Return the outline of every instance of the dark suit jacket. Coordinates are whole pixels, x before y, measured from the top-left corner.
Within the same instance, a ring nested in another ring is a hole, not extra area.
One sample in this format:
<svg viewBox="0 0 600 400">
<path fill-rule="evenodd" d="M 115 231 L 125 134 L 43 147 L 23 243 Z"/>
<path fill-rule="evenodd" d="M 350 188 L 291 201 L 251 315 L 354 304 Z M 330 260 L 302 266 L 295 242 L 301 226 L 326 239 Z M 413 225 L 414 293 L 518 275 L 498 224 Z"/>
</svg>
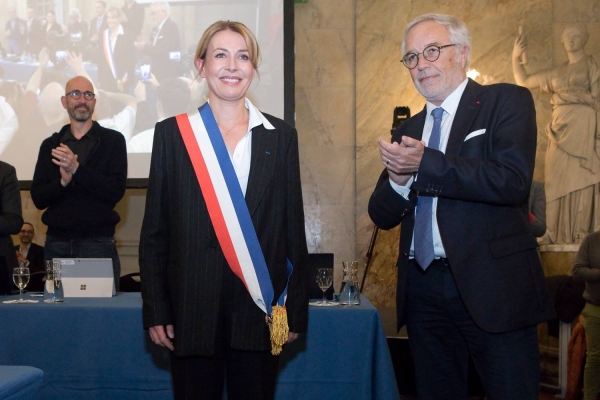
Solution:
<svg viewBox="0 0 600 400">
<path fill-rule="evenodd" d="M 130 8 L 125 4 L 121 7 L 128 21 L 122 23 L 126 34 L 131 35 L 135 40 L 135 36 L 140 33 L 144 24 L 144 19 L 145 13 L 144 6 L 134 1 Z"/>
<path fill-rule="evenodd" d="M 30 273 L 36 272 L 45 271 L 44 254 L 44 247 L 36 244 L 31 242 L 31 244 L 26 258 L 29 262 Z M 13 246 L 17 252 L 20 247 L 20 245 Z"/>
<path fill-rule="evenodd" d="M 101 43 L 100 38 L 100 36 L 105 29 L 107 29 L 107 18 L 106 14 L 104 14 L 103 19 L 100 25 L 100 29 L 97 28 L 97 25 L 98 17 L 94 17 L 91 21 L 89 27 L 89 36 L 87 37 L 91 38 L 94 34 L 98 35 L 99 42 L 97 43 Z"/>
<path fill-rule="evenodd" d="M 547 229 L 546 220 L 546 200 L 544 184 L 542 182 L 532 181 L 529 200 L 529 210 L 532 215 L 533 213 L 534 218 L 531 224 L 532 232 L 535 237 L 540 237 L 544 235 Z"/>
<path fill-rule="evenodd" d="M 270 349 L 269 335 L 264 313 L 255 305 L 242 282 L 236 278 L 225 282 L 229 269 L 219 245 L 195 174 L 175 119 L 170 118 L 156 124 L 144 219 L 141 234 L 139 259 L 142 287 L 144 327 L 173 324 L 175 328 L 175 355 L 212 355 L 223 286 L 229 284 L 231 310 L 228 321 L 231 335 L 230 345 L 237 349 L 266 351 Z M 273 285 L 275 302 L 286 285 L 286 257 L 292 263 L 294 270 L 290 278 L 286 305 L 290 332 L 305 332 L 307 328 L 308 306 L 308 256 L 304 227 L 304 219 L 299 167 L 297 133 L 294 129 L 279 119 L 266 115 L 276 130 L 267 130 L 263 125 L 253 128 L 251 166 L 245 199 L 263 252 Z"/>
<path fill-rule="evenodd" d="M 552 305 L 546 287 L 535 240 L 529 223 L 527 202 L 533 173 L 536 147 L 536 124 L 534 103 L 529 90 L 518 86 L 505 84 L 482 86 L 470 79 L 459 103 L 450 133 L 446 154 L 426 147 L 416 180 L 412 185 L 409 200 L 399 195 L 390 185 L 386 171 L 382 174 L 369 203 L 369 214 L 376 225 L 383 229 L 391 229 L 402 222 L 398 263 L 397 308 L 399 327 L 403 325 L 409 255 L 414 225 L 414 213 L 418 193 L 438 196 L 437 220 L 444 247 L 458 289 L 467 309 L 477 325 L 487 332 L 502 332 L 533 325 L 553 317 Z M 421 140 L 426 114 L 423 110 L 398 128 L 391 139 L 399 142 L 403 134 Z M 485 133 L 466 140 L 467 134 L 485 128 Z"/>
<path fill-rule="evenodd" d="M 164 23 L 161 29 L 158 33 L 158 38 L 153 46 L 153 37 L 150 38 L 151 41 L 146 48 L 146 50 L 151 60 L 152 72 L 160 82 L 166 78 L 179 76 L 178 61 L 170 59 L 170 52 L 181 52 L 179 28 L 175 22 L 168 18 Z"/>
<path fill-rule="evenodd" d="M 31 25 L 27 28 L 27 21 L 25 21 L 25 25 L 27 30 L 26 34 L 27 36 L 27 51 L 33 54 L 37 57 L 40 51 L 44 44 L 45 36 L 42 25 L 41 20 L 34 18 L 31 23 Z"/>
<path fill-rule="evenodd" d="M 117 80 L 122 80 L 123 76 L 127 73 L 127 82 L 124 86 L 128 87 L 133 86 L 136 82 L 134 74 L 135 68 L 135 57 L 133 41 L 126 34 L 118 36 L 115 45 L 113 55 L 116 68 L 117 79 L 113 77 L 104 49 L 104 43 L 106 40 L 105 32 L 102 32 L 100 40 L 101 46 L 101 50 L 98 54 L 98 78 L 101 89 L 111 92 L 118 92 Z"/>
<path fill-rule="evenodd" d="M 35 243 L 31 243 L 26 259 L 29 261 L 29 265 L 30 273 L 32 274 L 35 272 L 45 272 L 44 247 L 36 244 Z M 31 279 L 26 289 L 29 291 L 43 291 L 43 280 L 44 274 L 37 275 L 32 275 Z M 20 245 L 14 246 L 15 251 L 19 251 Z"/>
<path fill-rule="evenodd" d="M 10 234 L 16 234 L 20 231 L 23 224 L 20 191 L 15 169 L 12 165 L 0 161 L 0 294 L 4 294 L 12 291 L 12 268 L 18 267 L 18 263 L 12 240 Z"/>
</svg>

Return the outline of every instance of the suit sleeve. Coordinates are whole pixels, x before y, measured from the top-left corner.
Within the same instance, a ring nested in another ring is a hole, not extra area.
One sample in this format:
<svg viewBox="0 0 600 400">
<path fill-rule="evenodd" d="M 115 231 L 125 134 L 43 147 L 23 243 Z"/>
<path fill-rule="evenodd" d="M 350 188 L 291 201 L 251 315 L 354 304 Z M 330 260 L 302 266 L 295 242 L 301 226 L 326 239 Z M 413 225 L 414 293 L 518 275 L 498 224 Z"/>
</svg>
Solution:
<svg viewBox="0 0 600 400">
<path fill-rule="evenodd" d="M 437 150 L 425 148 L 418 172 L 418 176 L 411 189 L 418 191 L 430 192 L 433 190 L 440 197 L 466 201 L 500 205 L 518 205 L 524 203 L 528 197 L 534 168 L 537 132 L 533 99 L 531 94 L 527 89 L 510 85 L 504 87 L 503 91 L 496 93 L 497 99 L 493 109 L 490 113 L 487 134 L 489 138 L 485 158 L 472 158 L 461 156 L 448 156 Z M 461 105 L 455 118 L 460 118 Z"/>
<path fill-rule="evenodd" d="M 308 325 L 308 313 L 309 291 L 308 286 L 310 269 L 308 259 L 308 253 L 306 241 L 303 204 L 300 176 L 299 154 L 297 133 L 294 128 L 292 139 L 287 154 L 288 165 L 287 190 L 287 233 L 288 237 L 287 244 L 287 251 L 288 257 L 294 268 L 288 284 L 288 294 L 286 305 L 290 332 L 306 332 Z"/>
<path fill-rule="evenodd" d="M 380 176 L 373 193 L 370 198 L 368 206 L 368 212 L 371 219 L 377 227 L 386 230 L 392 229 L 400 224 L 405 216 L 412 213 L 416 205 L 412 192 L 408 200 L 395 191 L 392 187 L 389 181 L 389 177 L 386 169 L 384 169 Z"/>
<path fill-rule="evenodd" d="M 1 201 L 0 222 L 0 235 L 16 234 L 20 231 L 23 224 L 21 202 L 20 191 L 15 169 L 14 167 L 6 164 L 2 167 L 6 169 L 6 173 L 1 177 L 0 190 Z"/>
<path fill-rule="evenodd" d="M 544 235 L 547 229 L 546 220 L 546 199 L 545 194 L 544 185 L 540 183 L 532 184 L 532 206 L 530 211 L 534 217 L 533 221 L 531 225 L 532 232 L 535 237 L 540 237 Z"/>
<path fill-rule="evenodd" d="M 169 263 L 170 234 L 169 227 L 169 191 L 167 177 L 167 153 L 165 143 L 168 133 L 164 123 L 156 123 L 154 138 L 144 217 L 141 232 L 139 251 L 139 259 L 141 283 L 141 290 L 143 301 L 143 319 L 145 328 L 160 325 L 174 324 L 168 286 L 167 267 Z"/>
</svg>

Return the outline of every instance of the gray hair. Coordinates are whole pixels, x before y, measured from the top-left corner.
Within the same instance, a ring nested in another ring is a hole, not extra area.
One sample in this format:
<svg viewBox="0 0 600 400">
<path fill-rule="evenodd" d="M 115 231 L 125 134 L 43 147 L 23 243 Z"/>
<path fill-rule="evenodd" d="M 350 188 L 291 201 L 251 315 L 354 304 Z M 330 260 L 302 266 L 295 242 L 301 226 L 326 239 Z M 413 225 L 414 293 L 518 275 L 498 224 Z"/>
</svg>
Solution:
<svg viewBox="0 0 600 400">
<path fill-rule="evenodd" d="M 402 55 L 404 55 L 406 51 L 405 44 L 406 38 L 410 30 L 416 25 L 422 22 L 429 21 L 433 21 L 445 27 L 448 32 L 451 42 L 467 48 L 468 49 L 466 58 L 465 71 L 467 71 L 470 63 L 470 58 L 471 40 L 469 32 L 465 24 L 455 16 L 443 14 L 428 13 L 417 17 L 414 19 L 406 26 L 404 36 L 402 43 Z M 455 50 L 459 56 L 460 50 L 458 46 Z"/>
<path fill-rule="evenodd" d="M 152 6 L 156 7 L 157 9 L 165 11 L 165 12 L 168 18 L 170 15 L 170 6 L 168 2 L 166 1 L 154 1 L 152 4 Z"/>
</svg>

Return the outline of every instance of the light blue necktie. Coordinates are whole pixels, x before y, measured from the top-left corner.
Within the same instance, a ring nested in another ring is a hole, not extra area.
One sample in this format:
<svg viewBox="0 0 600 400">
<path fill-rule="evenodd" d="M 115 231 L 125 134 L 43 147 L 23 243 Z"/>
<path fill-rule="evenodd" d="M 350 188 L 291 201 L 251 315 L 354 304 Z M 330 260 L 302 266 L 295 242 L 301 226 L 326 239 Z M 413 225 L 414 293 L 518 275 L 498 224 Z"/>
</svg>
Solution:
<svg viewBox="0 0 600 400">
<path fill-rule="evenodd" d="M 435 258 L 433 241 L 432 222 L 432 214 L 433 196 L 419 195 L 418 197 L 417 210 L 415 218 L 414 237 L 414 252 L 415 258 L 421 267 L 425 270 Z M 444 112 L 443 108 L 439 107 L 434 109 L 431 113 L 434 119 L 433 127 L 427 147 L 434 149 L 439 149 L 442 117 Z"/>
</svg>

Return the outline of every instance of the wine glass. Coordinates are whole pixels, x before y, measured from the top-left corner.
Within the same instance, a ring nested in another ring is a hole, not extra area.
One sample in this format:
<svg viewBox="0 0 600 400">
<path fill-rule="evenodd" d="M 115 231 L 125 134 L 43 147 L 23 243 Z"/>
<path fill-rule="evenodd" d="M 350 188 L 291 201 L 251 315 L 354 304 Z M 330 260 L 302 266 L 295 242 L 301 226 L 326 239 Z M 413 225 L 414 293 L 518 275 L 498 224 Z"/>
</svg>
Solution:
<svg viewBox="0 0 600 400">
<path fill-rule="evenodd" d="M 30 278 L 30 269 L 22 264 L 20 263 L 19 267 L 13 268 L 13 281 L 15 285 L 19 288 L 20 292 L 20 296 L 19 300 L 12 300 L 4 301 L 4 303 L 37 303 L 37 300 L 27 300 L 23 299 L 23 291 L 29 282 Z"/>
<path fill-rule="evenodd" d="M 323 305 L 328 305 L 329 303 L 325 297 L 325 293 L 328 288 L 332 285 L 333 277 L 333 268 L 317 268 L 316 282 L 322 291 L 323 293 L 323 297 L 322 301 L 321 301 L 316 304 Z"/>
</svg>

